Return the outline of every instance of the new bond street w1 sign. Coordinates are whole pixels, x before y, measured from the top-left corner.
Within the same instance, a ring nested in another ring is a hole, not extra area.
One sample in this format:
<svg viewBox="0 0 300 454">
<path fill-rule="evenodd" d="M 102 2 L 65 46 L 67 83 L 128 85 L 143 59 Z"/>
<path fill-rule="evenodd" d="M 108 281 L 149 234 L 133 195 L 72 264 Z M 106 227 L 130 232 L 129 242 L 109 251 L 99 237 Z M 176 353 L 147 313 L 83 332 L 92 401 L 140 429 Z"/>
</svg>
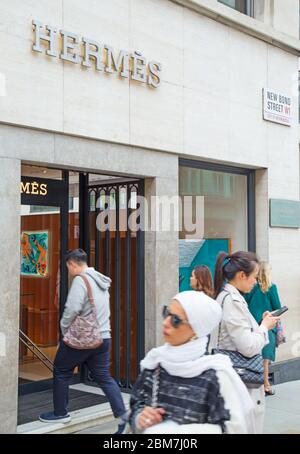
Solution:
<svg viewBox="0 0 300 454">
<path fill-rule="evenodd" d="M 289 126 L 291 125 L 292 118 L 291 113 L 291 107 L 292 101 L 290 96 L 274 90 L 265 88 L 263 90 L 263 118 L 266 120 L 277 123 Z"/>
</svg>

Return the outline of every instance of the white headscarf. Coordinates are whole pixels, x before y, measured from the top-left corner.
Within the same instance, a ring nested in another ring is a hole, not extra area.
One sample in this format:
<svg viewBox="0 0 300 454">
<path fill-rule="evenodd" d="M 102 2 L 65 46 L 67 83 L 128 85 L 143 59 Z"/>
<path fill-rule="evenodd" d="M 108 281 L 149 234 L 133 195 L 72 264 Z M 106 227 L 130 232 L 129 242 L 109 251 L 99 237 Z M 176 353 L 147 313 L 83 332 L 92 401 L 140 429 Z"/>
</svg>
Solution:
<svg viewBox="0 0 300 454">
<path fill-rule="evenodd" d="M 220 304 L 208 296 L 204 292 L 194 291 L 186 291 L 176 294 L 173 299 L 177 300 L 183 308 L 187 316 L 187 318 L 197 337 L 201 338 L 210 334 L 220 323 L 222 316 L 222 310 Z"/>
<path fill-rule="evenodd" d="M 232 384 L 232 390 L 238 394 L 241 400 L 241 405 L 245 415 L 250 415 L 253 410 L 253 404 L 247 389 L 243 382 L 233 368 L 229 357 L 220 354 L 212 355 L 205 355 L 208 338 L 207 335 L 220 323 L 222 315 L 222 311 L 219 304 L 202 292 L 190 291 L 186 291 L 176 295 L 173 299 L 179 301 L 186 313 L 187 318 L 197 337 L 199 338 L 178 346 L 173 346 L 167 343 L 157 348 L 153 348 L 140 363 L 141 370 L 148 369 L 153 370 L 159 365 L 171 375 L 186 378 L 191 378 L 200 375 L 210 369 L 226 374 Z"/>
</svg>

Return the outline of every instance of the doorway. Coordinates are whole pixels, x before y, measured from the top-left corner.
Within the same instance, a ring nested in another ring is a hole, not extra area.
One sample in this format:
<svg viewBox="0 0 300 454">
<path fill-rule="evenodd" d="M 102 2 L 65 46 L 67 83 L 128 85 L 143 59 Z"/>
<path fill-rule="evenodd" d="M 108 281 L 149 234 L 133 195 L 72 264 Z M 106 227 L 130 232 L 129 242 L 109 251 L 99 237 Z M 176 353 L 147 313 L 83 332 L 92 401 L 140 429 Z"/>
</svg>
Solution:
<svg viewBox="0 0 300 454">
<path fill-rule="evenodd" d="M 64 260 L 68 244 L 68 173 L 59 171 L 62 179 L 53 179 L 28 176 L 22 176 L 21 185 L 21 212 L 20 247 L 21 251 L 20 276 L 20 327 L 19 334 L 20 338 L 19 355 L 19 393 L 23 394 L 46 389 L 51 386 L 52 378 L 52 365 L 59 339 L 59 322 L 67 292 L 67 273 Z"/>
<path fill-rule="evenodd" d="M 130 390 L 139 372 L 139 363 L 144 354 L 144 232 L 138 228 L 141 218 L 141 208 L 138 197 L 144 194 L 143 180 L 118 178 L 112 176 L 66 171 L 23 165 L 21 185 L 21 227 L 20 320 L 19 387 L 19 394 L 29 394 L 46 390 L 52 387 L 52 376 L 53 362 L 60 337 L 59 321 L 63 312 L 70 283 L 64 260 L 67 250 L 81 247 L 87 251 L 90 265 L 103 274 L 110 276 L 112 280 L 111 295 L 111 318 L 112 340 L 111 373 L 123 390 Z M 93 382 L 86 367 L 82 367 L 72 380 L 72 384 L 83 382 L 93 386 Z M 97 221 L 104 211 L 108 214 L 109 222 L 104 230 L 98 229 Z M 131 228 L 130 218 L 136 220 L 137 229 Z"/>
</svg>

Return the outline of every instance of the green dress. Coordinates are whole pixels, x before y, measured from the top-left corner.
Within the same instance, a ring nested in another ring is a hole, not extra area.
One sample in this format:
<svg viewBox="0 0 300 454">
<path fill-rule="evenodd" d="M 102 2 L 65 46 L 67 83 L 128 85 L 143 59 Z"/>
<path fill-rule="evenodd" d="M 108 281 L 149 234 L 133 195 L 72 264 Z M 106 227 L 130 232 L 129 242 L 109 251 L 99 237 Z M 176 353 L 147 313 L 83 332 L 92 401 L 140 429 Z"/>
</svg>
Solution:
<svg viewBox="0 0 300 454">
<path fill-rule="evenodd" d="M 276 285 L 273 283 L 269 290 L 264 294 L 259 284 L 257 284 L 250 293 L 244 295 L 246 301 L 247 301 L 249 309 L 256 321 L 260 324 L 262 320 L 264 312 L 269 311 L 273 311 L 279 309 L 281 306 Z M 269 344 L 263 348 L 262 353 L 263 358 L 271 361 L 275 361 L 276 337 L 276 328 L 269 331 Z"/>
</svg>

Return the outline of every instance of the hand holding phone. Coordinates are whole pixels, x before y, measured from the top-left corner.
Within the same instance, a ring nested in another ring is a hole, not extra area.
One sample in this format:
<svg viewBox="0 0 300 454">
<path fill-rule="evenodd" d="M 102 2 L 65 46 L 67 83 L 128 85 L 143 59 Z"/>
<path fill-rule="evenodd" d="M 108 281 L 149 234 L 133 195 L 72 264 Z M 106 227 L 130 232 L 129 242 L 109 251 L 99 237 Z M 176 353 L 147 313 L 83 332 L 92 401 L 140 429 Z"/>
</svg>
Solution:
<svg viewBox="0 0 300 454">
<path fill-rule="evenodd" d="M 284 313 L 289 310 L 287 306 L 284 306 L 279 309 L 272 312 L 271 313 L 273 317 L 279 317 Z"/>
</svg>

